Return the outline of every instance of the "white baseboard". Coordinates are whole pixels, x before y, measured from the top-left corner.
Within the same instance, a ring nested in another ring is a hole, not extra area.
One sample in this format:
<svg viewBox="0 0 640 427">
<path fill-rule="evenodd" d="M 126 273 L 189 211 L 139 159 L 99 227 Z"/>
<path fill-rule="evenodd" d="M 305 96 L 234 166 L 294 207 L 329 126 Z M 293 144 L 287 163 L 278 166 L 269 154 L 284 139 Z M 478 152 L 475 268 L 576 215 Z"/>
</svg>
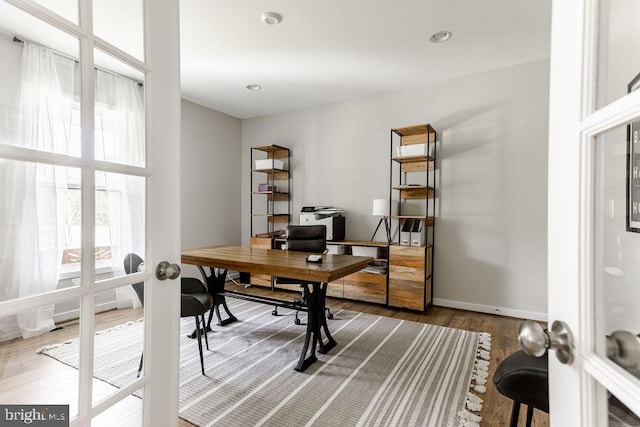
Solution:
<svg viewBox="0 0 640 427">
<path fill-rule="evenodd" d="M 70 310 L 65 312 L 61 312 L 54 315 L 53 319 L 56 324 L 79 318 L 80 312 L 79 308 L 74 310 Z M 98 313 L 114 309 L 117 309 L 117 301 L 110 301 L 105 303 L 97 304 L 95 309 L 97 314 Z"/>
<path fill-rule="evenodd" d="M 441 299 L 435 299 L 434 297 L 433 303 L 435 306 L 439 306 L 466 310 L 512 317 L 540 321 L 548 321 L 548 314 L 543 312 L 536 312 L 512 309 L 508 308 L 492 306 Z"/>
<path fill-rule="evenodd" d="M 21 335 L 20 331 L 14 331 L 16 332 L 5 333 L 1 333 L 0 336 L 0 342 L 2 342 L 10 340 L 21 337 Z"/>
<path fill-rule="evenodd" d="M 75 319 L 79 319 L 80 313 L 80 309 L 76 309 L 67 311 L 54 314 L 53 319 L 55 324 L 57 325 L 64 322 Z M 111 301 L 109 302 L 96 305 L 96 313 L 98 313 L 118 308 L 117 307 L 117 301 Z M 2 342 L 17 338 L 21 336 L 21 332 L 17 330 L 12 332 L 6 333 L 0 333 L 0 342 Z"/>
</svg>

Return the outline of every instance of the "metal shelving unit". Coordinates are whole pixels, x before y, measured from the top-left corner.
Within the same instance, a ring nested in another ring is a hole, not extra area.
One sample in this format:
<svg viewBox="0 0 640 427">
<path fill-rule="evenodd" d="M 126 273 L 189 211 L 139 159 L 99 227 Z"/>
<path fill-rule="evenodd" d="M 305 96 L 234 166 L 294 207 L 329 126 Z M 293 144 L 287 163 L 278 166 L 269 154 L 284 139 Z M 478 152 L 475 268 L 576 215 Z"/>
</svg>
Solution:
<svg viewBox="0 0 640 427">
<path fill-rule="evenodd" d="M 437 133 L 429 123 L 401 128 L 391 129 L 390 180 L 389 206 L 397 206 L 397 213 L 390 212 L 394 238 L 389 247 L 389 258 L 388 305 L 424 312 L 433 303 L 433 271 L 435 226 L 436 178 L 435 170 Z"/>
<path fill-rule="evenodd" d="M 291 219 L 290 189 L 291 185 L 290 166 L 290 152 L 288 148 L 276 145 L 268 145 L 251 147 L 251 188 L 250 201 L 251 223 L 250 231 L 251 237 L 264 238 L 275 238 L 285 231 Z M 263 163 L 271 163 L 266 167 L 256 167 L 256 161 Z M 283 166 L 274 165 L 275 161 L 281 161 Z M 261 184 L 265 188 L 260 188 Z"/>
</svg>

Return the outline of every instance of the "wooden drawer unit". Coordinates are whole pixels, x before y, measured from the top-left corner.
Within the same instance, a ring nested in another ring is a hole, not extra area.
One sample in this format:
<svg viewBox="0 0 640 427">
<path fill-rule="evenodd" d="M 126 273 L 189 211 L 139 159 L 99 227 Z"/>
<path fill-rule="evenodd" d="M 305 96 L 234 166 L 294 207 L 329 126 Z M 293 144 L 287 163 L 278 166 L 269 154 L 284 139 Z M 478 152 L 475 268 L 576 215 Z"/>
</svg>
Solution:
<svg viewBox="0 0 640 427">
<path fill-rule="evenodd" d="M 386 304 L 386 286 L 387 276 L 383 274 L 376 274 L 364 272 L 358 272 L 344 277 L 344 298 L 382 304 Z"/>
<path fill-rule="evenodd" d="M 344 292 L 344 283 L 342 278 L 340 279 L 329 283 L 327 289 L 327 296 L 339 298 L 343 298 L 345 297 Z"/>
<path fill-rule="evenodd" d="M 389 249 L 389 305 L 391 306 L 423 311 L 425 310 L 425 292 L 426 288 L 425 259 L 426 251 L 424 247 L 417 247 L 394 245 Z"/>
</svg>

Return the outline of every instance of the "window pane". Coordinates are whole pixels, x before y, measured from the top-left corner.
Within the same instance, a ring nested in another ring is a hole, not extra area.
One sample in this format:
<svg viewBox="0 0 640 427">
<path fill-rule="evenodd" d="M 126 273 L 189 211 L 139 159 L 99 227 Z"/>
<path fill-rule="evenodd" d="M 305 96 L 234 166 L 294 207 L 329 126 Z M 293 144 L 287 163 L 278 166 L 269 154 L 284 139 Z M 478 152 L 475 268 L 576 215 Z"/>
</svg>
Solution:
<svg viewBox="0 0 640 427">
<path fill-rule="evenodd" d="M 79 45 L 78 40 L 4 2 L 0 2 L 0 54 L 2 58 L 0 94 L 0 143 L 41 151 L 80 156 L 80 129 L 78 120 L 74 119 L 75 111 L 79 111 L 79 68 L 76 61 L 79 54 Z M 14 42 L 14 35 L 25 42 Z"/>
<path fill-rule="evenodd" d="M 116 163 L 145 167 L 145 121 L 143 74 L 121 62 L 97 50 L 95 52 L 96 64 L 101 64 L 96 73 L 95 134 L 95 147 L 96 159 Z"/>
<path fill-rule="evenodd" d="M 640 3 L 636 0 L 601 0 L 600 7 L 599 37 L 597 75 L 597 107 L 601 108 L 627 94 L 629 84 L 640 72 L 640 27 L 637 22 L 640 15 Z"/>
<path fill-rule="evenodd" d="M 143 4 L 142 0 L 94 0 L 93 4 L 94 22 L 94 33 L 101 38 L 120 49 L 141 60 L 144 60 L 144 37 L 143 14 Z"/>
<path fill-rule="evenodd" d="M 126 274 L 123 264 L 126 254 L 135 253 L 144 259 L 145 253 L 145 178 L 115 173 L 96 172 L 96 217 L 95 242 L 97 250 L 96 257 L 96 266 L 97 280 L 102 279 L 106 268 L 113 277 L 118 277 Z"/>
</svg>

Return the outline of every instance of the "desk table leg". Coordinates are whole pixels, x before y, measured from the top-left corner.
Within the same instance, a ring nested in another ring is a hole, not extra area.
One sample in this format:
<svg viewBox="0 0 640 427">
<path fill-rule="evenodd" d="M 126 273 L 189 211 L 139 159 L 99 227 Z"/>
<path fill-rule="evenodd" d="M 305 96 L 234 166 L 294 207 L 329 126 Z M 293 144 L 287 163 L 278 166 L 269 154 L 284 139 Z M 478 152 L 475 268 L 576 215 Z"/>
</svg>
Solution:
<svg viewBox="0 0 640 427">
<path fill-rule="evenodd" d="M 320 333 L 320 329 L 318 326 L 319 348 L 319 352 L 322 354 L 326 354 L 330 350 L 337 345 L 337 343 L 330 334 L 327 323 L 325 314 L 326 310 L 326 293 L 328 285 L 327 283 L 319 284 L 318 289 L 313 291 L 319 293 L 317 311 L 317 315 L 320 325 L 323 329 L 328 342 L 325 344 Z"/>
<path fill-rule="evenodd" d="M 317 360 L 316 353 L 316 344 L 319 348 L 318 351 L 323 355 L 338 344 L 330 334 L 326 321 L 325 314 L 325 308 L 326 284 L 316 283 L 312 283 L 313 292 L 309 292 L 309 284 L 302 284 L 307 295 L 308 315 L 305 340 L 299 361 L 294 369 L 297 371 L 303 371 Z M 323 329 L 328 340 L 325 345 L 321 333 Z M 311 344 L 310 355 L 306 357 L 309 350 L 309 344 Z"/>
<path fill-rule="evenodd" d="M 227 305 L 225 296 L 223 294 L 226 280 L 227 270 L 220 270 L 216 273 L 214 269 L 210 268 L 211 275 L 207 276 L 207 275 L 202 267 L 198 266 L 199 269 L 207 286 L 208 291 L 212 296 L 214 300 L 214 304 L 210 311 L 206 329 L 211 330 L 210 326 L 214 310 L 218 319 L 217 326 L 225 326 L 234 322 L 238 319 L 232 314 Z M 227 318 L 223 320 L 220 314 L 220 308 L 221 304 L 227 314 Z"/>
</svg>

